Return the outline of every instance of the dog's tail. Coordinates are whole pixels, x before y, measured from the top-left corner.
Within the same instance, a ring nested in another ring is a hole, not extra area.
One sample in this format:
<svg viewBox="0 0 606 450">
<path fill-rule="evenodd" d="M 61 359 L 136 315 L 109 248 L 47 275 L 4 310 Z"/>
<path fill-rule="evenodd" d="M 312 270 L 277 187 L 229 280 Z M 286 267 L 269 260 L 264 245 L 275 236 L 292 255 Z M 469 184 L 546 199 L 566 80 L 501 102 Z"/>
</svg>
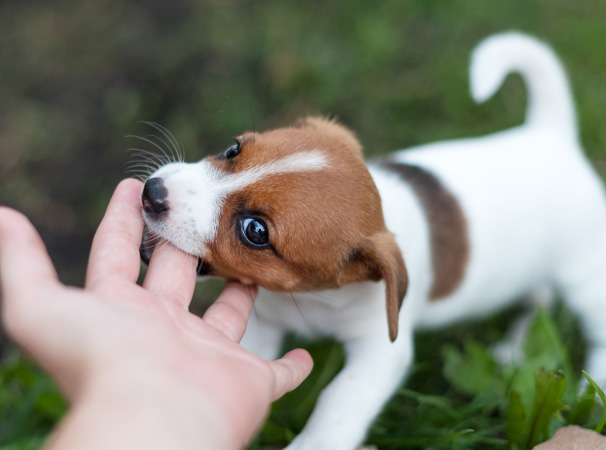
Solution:
<svg viewBox="0 0 606 450">
<path fill-rule="evenodd" d="M 548 127 L 575 139 L 577 135 L 575 110 L 573 100 L 564 68 L 551 48 L 537 39 L 518 32 L 508 32 L 489 37 L 480 43 L 473 52 L 470 67 L 470 86 L 472 96 L 476 102 L 480 103 L 490 98 L 500 87 L 507 75 L 512 72 L 520 73 L 526 85 L 529 97 L 526 113 L 525 123 L 531 126 Z"/>
</svg>

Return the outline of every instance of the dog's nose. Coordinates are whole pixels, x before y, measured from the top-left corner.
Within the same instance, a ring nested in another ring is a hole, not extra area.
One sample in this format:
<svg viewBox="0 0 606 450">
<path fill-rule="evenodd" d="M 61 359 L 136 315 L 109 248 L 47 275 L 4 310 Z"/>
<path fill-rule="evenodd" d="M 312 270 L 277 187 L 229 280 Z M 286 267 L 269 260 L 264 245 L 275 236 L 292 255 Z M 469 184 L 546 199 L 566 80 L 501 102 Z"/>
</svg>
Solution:
<svg viewBox="0 0 606 450">
<path fill-rule="evenodd" d="M 142 194 L 142 203 L 144 210 L 148 213 L 158 215 L 167 212 L 169 208 L 167 197 L 168 192 L 161 178 L 155 177 L 147 180 L 144 186 Z"/>
</svg>

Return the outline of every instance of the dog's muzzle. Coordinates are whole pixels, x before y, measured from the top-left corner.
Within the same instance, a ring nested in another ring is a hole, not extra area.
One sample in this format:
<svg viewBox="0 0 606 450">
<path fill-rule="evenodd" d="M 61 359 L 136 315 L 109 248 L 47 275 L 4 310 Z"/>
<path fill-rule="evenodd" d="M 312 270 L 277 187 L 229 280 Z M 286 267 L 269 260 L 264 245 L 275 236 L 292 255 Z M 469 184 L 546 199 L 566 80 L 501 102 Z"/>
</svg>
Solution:
<svg viewBox="0 0 606 450">
<path fill-rule="evenodd" d="M 151 220 L 164 220 L 169 212 L 168 192 L 165 186 L 162 178 L 154 177 L 146 181 L 142 192 L 141 199 L 143 210 L 147 218 Z M 149 264 L 154 250 L 159 243 L 163 241 L 161 237 L 150 232 L 146 227 L 144 231 L 140 249 L 140 255 L 142 260 L 145 264 Z M 207 262 L 199 258 L 197 268 L 197 274 L 201 276 L 212 274 L 212 268 Z"/>
</svg>

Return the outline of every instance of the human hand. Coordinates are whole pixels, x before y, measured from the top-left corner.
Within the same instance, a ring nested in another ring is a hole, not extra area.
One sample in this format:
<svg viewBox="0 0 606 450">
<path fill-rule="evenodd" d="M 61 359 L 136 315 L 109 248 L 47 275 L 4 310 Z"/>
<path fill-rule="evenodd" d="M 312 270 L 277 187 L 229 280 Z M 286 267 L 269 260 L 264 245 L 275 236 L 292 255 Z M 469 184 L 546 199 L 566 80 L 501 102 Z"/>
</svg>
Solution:
<svg viewBox="0 0 606 450">
<path fill-rule="evenodd" d="M 128 179 L 118 186 L 93 241 L 84 289 L 65 286 L 58 281 L 56 271 L 37 232 L 23 215 L 7 208 L 0 208 L 0 276 L 3 298 L 3 318 L 8 335 L 51 375 L 72 404 L 70 412 L 50 445 L 65 448 L 200 448 L 240 448 L 254 434 L 268 410 L 270 403 L 302 382 L 311 370 L 312 362 L 308 353 L 300 349 L 290 352 L 278 361 L 265 361 L 245 351 L 238 343 L 244 332 L 253 304 L 256 289 L 231 282 L 201 319 L 188 311 L 195 283 L 197 260 L 166 243 L 156 248 L 142 286 L 136 284 L 140 269 L 139 252 L 143 226 L 140 211 L 141 183 Z"/>
</svg>

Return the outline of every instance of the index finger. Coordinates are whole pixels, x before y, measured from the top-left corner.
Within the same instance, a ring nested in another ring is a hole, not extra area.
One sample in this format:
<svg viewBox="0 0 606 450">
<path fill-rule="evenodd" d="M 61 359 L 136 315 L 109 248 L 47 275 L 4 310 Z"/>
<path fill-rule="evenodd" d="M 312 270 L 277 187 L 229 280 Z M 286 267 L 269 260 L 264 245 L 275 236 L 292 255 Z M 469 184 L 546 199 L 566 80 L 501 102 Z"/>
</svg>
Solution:
<svg viewBox="0 0 606 450">
<path fill-rule="evenodd" d="M 142 237 L 143 227 L 140 198 L 142 187 L 141 181 L 132 179 L 125 179 L 117 187 L 94 237 L 87 270 L 86 285 L 92 286 L 107 277 L 120 277 L 128 281 L 135 282 L 139 276 L 140 268 L 140 258 L 139 249 Z"/>
</svg>

